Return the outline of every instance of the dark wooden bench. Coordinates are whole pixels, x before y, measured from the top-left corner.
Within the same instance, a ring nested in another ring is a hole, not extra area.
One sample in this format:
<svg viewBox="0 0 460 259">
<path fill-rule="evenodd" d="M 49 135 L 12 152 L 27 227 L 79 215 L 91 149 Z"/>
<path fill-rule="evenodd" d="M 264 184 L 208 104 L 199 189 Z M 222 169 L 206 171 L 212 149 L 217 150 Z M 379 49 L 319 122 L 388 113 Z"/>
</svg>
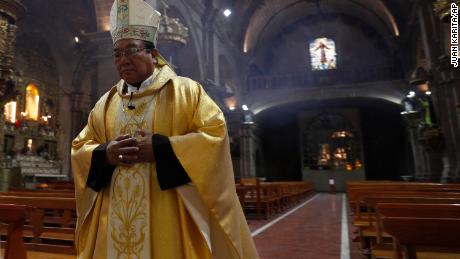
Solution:
<svg viewBox="0 0 460 259">
<path fill-rule="evenodd" d="M 374 197 L 371 196 L 364 199 L 367 206 L 369 227 L 365 228 L 367 230 L 362 232 L 364 237 L 372 240 L 371 245 L 371 252 L 374 258 L 393 258 L 394 252 L 393 241 L 391 235 L 383 231 L 380 218 L 381 217 L 377 209 L 378 204 L 392 203 L 407 204 L 455 204 L 460 203 L 460 197 L 456 198 L 444 198 L 434 196 L 428 197 L 391 197 L 393 196 L 381 197 L 378 196 Z"/>
<path fill-rule="evenodd" d="M 27 206 L 21 205 L 4 204 L 0 204 L 0 222 L 7 224 L 7 240 L 5 244 L 5 252 L 4 259 L 27 259 L 26 250 L 23 240 L 23 227 L 26 217 Z"/>
<path fill-rule="evenodd" d="M 366 181 L 364 182 L 347 182 L 347 188 L 349 204 L 352 211 L 353 219 L 353 224 L 356 228 L 355 233 L 357 234 L 353 240 L 359 241 L 362 249 L 366 253 L 374 252 L 379 250 L 376 244 L 381 244 L 379 237 L 377 226 L 372 221 L 374 217 L 374 206 L 369 206 L 367 198 L 383 198 L 398 197 L 402 198 L 406 197 L 423 198 L 435 197 L 440 198 L 460 198 L 460 184 L 419 183 L 398 182 L 384 181 Z M 384 246 L 383 252 L 389 246 Z M 384 232 L 379 235 L 387 236 Z"/>
<path fill-rule="evenodd" d="M 411 182 L 380 181 L 348 181 L 347 184 L 347 192 L 348 200 L 350 207 L 355 212 L 355 205 L 359 204 L 359 198 L 363 193 L 384 192 L 441 192 L 460 193 L 460 184 L 447 184 L 433 183 Z"/>
<path fill-rule="evenodd" d="M 398 259 L 402 258 L 415 259 L 419 256 L 426 258 L 428 257 L 433 258 L 460 258 L 460 240 L 459 236 L 460 230 L 460 204 L 413 204 L 391 203 L 377 204 L 378 213 L 381 215 L 381 220 L 383 229 L 394 237 L 395 252 L 394 258 Z"/>
<path fill-rule="evenodd" d="M 257 219 L 261 219 L 262 214 L 266 220 L 276 213 L 279 213 L 295 204 L 299 202 L 304 198 L 313 193 L 313 184 L 309 182 L 260 182 L 255 178 L 242 178 L 237 186 L 237 192 L 239 199 L 246 214 L 255 214 Z"/>
<path fill-rule="evenodd" d="M 76 204 L 75 198 L 47 197 L 0 196 L 0 204 L 15 204 L 28 206 L 32 208 L 27 215 L 26 224 L 24 227 L 24 236 L 27 240 L 26 245 L 29 250 L 43 251 L 61 253 L 74 254 L 75 250 L 73 245 L 75 226 L 74 228 Z M 53 213 L 49 214 L 50 211 L 59 213 Z"/>
<path fill-rule="evenodd" d="M 76 193 L 72 192 L 57 192 L 39 191 L 41 192 L 36 191 L 22 190 L 24 191 L 15 190 L 17 191 L 1 192 L 0 191 L 0 196 L 4 196 L 33 197 L 57 197 L 70 198 L 74 198 Z"/>
</svg>

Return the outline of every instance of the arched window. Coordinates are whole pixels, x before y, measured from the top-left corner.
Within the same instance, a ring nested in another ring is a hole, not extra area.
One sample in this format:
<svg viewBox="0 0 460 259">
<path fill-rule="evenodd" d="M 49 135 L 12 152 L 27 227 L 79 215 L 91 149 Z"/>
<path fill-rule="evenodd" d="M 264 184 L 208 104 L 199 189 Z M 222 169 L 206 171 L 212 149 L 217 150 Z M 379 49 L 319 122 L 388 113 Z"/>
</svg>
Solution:
<svg viewBox="0 0 460 259">
<path fill-rule="evenodd" d="M 6 121 L 13 123 L 17 122 L 16 121 L 16 120 L 17 103 L 14 101 L 13 101 L 8 103 L 4 106 L 4 113 Z"/>
<path fill-rule="evenodd" d="M 27 119 L 38 120 L 39 110 L 39 92 L 37 86 L 33 85 L 34 84 L 30 84 L 26 87 L 25 106 L 25 110 L 24 115 Z"/>
<path fill-rule="evenodd" d="M 318 70 L 324 70 L 335 69 L 337 65 L 336 62 L 336 55 L 337 57 L 335 43 L 332 39 L 324 38 L 318 38 L 311 42 L 310 43 L 309 50 L 310 48 L 311 67 L 313 71 Z"/>
</svg>

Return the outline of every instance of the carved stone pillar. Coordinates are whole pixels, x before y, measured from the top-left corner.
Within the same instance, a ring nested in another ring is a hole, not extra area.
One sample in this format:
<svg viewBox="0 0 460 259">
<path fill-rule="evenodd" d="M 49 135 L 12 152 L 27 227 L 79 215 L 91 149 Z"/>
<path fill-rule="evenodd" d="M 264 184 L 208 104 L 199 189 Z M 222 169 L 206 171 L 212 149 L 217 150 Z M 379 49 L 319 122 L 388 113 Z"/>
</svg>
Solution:
<svg viewBox="0 0 460 259">
<path fill-rule="evenodd" d="M 256 125 L 252 124 L 243 123 L 240 128 L 241 154 L 240 167 L 241 177 L 256 177 L 256 161 L 255 157 L 257 144 Z"/>
<path fill-rule="evenodd" d="M 202 33 L 203 51 L 204 57 L 203 55 L 206 70 L 205 71 L 204 79 L 213 81 L 218 83 L 218 71 L 217 67 L 218 61 L 218 56 L 216 52 L 216 39 L 215 24 L 218 12 L 218 9 L 214 6 L 210 5 L 206 7 L 205 13 L 202 17 L 202 22 L 203 26 Z"/>
<path fill-rule="evenodd" d="M 11 99 L 15 92 L 15 81 L 14 64 L 15 44 L 17 27 L 16 24 L 17 20 L 25 13 L 25 7 L 17 0 L 0 0 L 0 108 L 0 161 L 3 161 L 4 157 L 4 122 L 3 109 L 7 100 Z"/>
<path fill-rule="evenodd" d="M 422 146 L 418 140 L 417 128 L 420 120 L 417 112 L 408 112 L 403 114 L 406 124 L 410 141 L 414 163 L 414 179 L 427 178 L 427 172 L 425 160 L 424 155 L 424 151 Z"/>
<path fill-rule="evenodd" d="M 429 179 L 443 178 L 441 180 L 445 182 L 456 181 L 455 178 L 459 175 L 460 163 L 460 118 L 456 112 L 457 97 L 458 93 L 455 86 L 459 82 L 455 80 L 457 72 L 444 60 L 448 57 L 443 57 L 443 43 L 442 39 L 446 37 L 443 33 L 441 22 L 435 17 L 433 9 L 433 2 L 428 0 L 419 0 L 418 20 L 420 27 L 420 39 L 428 61 L 426 69 L 431 71 L 430 87 L 435 111 L 437 116 L 438 124 L 444 139 L 443 153 L 437 152 L 431 153 L 425 152 L 428 159 L 426 160 L 428 168 L 439 168 L 432 165 L 442 163 L 444 164 L 443 172 L 431 171 Z"/>
<path fill-rule="evenodd" d="M 458 110 L 460 102 L 460 71 L 450 64 L 450 44 L 438 44 L 439 54 L 434 61 L 432 66 L 433 78 L 439 92 L 438 96 L 440 109 L 440 117 L 444 118 L 441 125 L 444 132 L 448 134 L 446 137 L 446 143 L 445 162 L 446 168 L 443 172 L 442 177 L 442 182 L 460 182 L 460 115 Z M 434 11 L 439 19 L 434 19 L 434 23 L 438 25 L 439 31 L 438 39 L 444 39 L 444 41 L 449 43 L 451 38 L 450 31 L 450 26 L 445 24 L 450 24 L 451 12 L 451 3 L 460 4 L 459 0 L 448 1 L 446 0 L 437 0 L 434 6 Z"/>
<path fill-rule="evenodd" d="M 253 113 L 245 107 L 241 112 L 241 117 L 240 138 L 240 150 L 241 155 L 240 166 L 241 177 L 263 177 L 263 175 L 257 175 L 257 162 L 256 157 L 259 144 L 258 137 L 258 132 L 257 127 L 253 119 Z"/>
<path fill-rule="evenodd" d="M 447 115 L 448 121 L 446 121 L 445 126 L 449 127 L 452 138 L 451 137 L 452 142 L 446 141 L 446 148 L 447 156 L 449 159 L 449 170 L 443 174 L 443 182 L 460 182 L 460 110 L 458 109 L 460 102 L 460 71 L 451 65 L 449 57 L 442 57 L 436 64 L 434 71 L 434 75 L 438 84 L 438 88 L 442 88 L 443 95 L 439 97 L 444 101 L 445 110 L 444 111 Z"/>
</svg>

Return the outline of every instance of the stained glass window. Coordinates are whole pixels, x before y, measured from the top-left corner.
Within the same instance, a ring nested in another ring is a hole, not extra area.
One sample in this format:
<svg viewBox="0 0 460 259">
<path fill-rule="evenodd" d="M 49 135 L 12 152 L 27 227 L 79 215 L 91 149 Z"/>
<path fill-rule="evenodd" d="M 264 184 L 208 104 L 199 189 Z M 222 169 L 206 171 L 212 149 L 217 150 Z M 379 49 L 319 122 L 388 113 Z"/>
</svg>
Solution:
<svg viewBox="0 0 460 259">
<path fill-rule="evenodd" d="M 309 47 L 310 51 L 311 63 L 311 67 L 313 71 L 318 70 L 327 70 L 336 68 L 336 56 L 337 56 L 336 52 L 335 43 L 332 39 L 324 38 L 318 38 L 311 42 Z"/>
</svg>

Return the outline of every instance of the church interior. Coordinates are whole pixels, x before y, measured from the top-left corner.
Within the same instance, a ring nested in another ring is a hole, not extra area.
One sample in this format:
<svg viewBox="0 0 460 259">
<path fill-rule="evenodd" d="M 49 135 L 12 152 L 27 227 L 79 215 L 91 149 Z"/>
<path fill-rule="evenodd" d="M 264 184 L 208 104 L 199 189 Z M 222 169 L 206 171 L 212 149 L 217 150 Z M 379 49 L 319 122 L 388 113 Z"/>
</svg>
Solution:
<svg viewBox="0 0 460 259">
<path fill-rule="evenodd" d="M 227 125 L 237 194 L 261 259 L 348 258 L 460 258 L 460 70 L 458 66 L 458 0 L 145 0 L 162 14 L 158 36 L 158 50 L 178 75 L 196 80 L 223 111 Z M 0 258 L 75 258 L 74 235 L 76 218 L 70 150 L 72 141 L 87 124 L 89 114 L 99 98 L 120 80 L 114 64 L 112 39 L 110 33 L 110 11 L 114 0 L 50 0 L 44 1 L 0 0 L 0 184 Z"/>
</svg>

